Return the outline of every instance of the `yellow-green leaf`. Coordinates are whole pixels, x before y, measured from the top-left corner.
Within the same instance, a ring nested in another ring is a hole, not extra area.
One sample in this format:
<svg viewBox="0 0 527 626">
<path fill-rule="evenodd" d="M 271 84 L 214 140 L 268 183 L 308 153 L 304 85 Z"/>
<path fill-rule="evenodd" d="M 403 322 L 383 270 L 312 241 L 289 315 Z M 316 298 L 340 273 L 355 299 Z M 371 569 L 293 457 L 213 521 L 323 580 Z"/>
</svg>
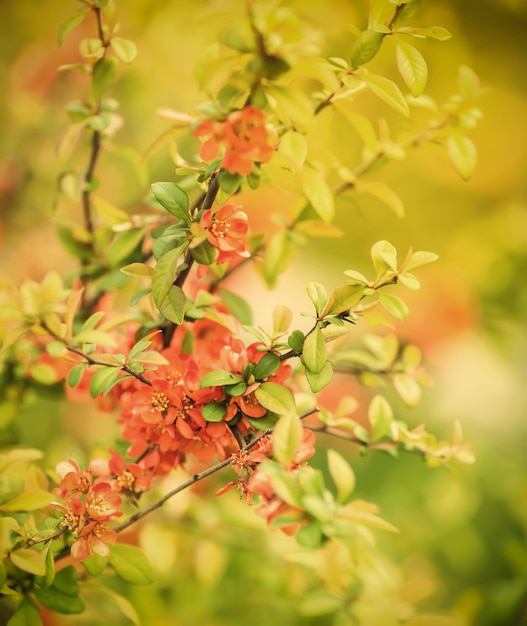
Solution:
<svg viewBox="0 0 527 626">
<path fill-rule="evenodd" d="M 10 553 L 9 557 L 14 566 L 22 570 L 35 575 L 42 576 L 46 574 L 46 565 L 44 557 L 42 553 L 32 548 L 23 548 L 18 550 L 17 550 Z"/>
<path fill-rule="evenodd" d="M 303 171 L 302 182 L 302 187 L 305 195 L 317 213 L 324 222 L 328 223 L 333 220 L 335 212 L 334 196 L 327 182 L 317 170 L 307 164 Z"/>
<path fill-rule="evenodd" d="M 447 144 L 447 148 L 449 157 L 456 170 L 464 180 L 468 180 L 472 175 L 475 169 L 477 162 L 477 151 L 473 142 L 465 135 L 454 134 L 448 137 Z"/>
<path fill-rule="evenodd" d="M 133 62 L 137 55 L 137 48 L 134 42 L 128 39 L 120 37 L 112 37 L 111 41 L 111 45 L 117 58 L 123 62 L 128 64 Z"/>
<path fill-rule="evenodd" d="M 337 489 L 337 495 L 336 499 L 338 503 L 345 504 L 354 490 L 356 481 L 354 472 L 348 462 L 334 449 L 327 450 L 328 465 L 328 469 L 331 477 Z"/>
<path fill-rule="evenodd" d="M 409 106 L 398 86 L 392 81 L 384 76 L 370 73 L 365 68 L 361 67 L 356 71 L 355 75 L 359 77 L 368 87 L 371 91 L 390 106 L 404 115 L 408 118 L 409 112 Z"/>
<path fill-rule="evenodd" d="M 282 465 L 286 467 L 290 466 L 296 452 L 301 439 L 301 433 L 302 429 L 299 417 L 293 412 L 288 412 L 281 417 L 274 429 L 272 438 L 273 452 L 274 456 Z"/>
<path fill-rule="evenodd" d="M 412 96 L 417 97 L 423 92 L 426 86 L 428 75 L 428 66 L 423 56 L 415 47 L 400 39 L 397 42 L 396 52 L 397 66 L 402 77 Z"/>
</svg>

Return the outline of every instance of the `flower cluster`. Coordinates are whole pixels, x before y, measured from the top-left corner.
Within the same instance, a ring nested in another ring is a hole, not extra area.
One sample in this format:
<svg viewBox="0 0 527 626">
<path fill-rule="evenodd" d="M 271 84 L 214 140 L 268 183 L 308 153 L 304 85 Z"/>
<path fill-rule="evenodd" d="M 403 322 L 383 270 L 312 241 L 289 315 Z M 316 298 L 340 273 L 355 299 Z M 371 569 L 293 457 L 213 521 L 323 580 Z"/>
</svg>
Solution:
<svg viewBox="0 0 527 626">
<path fill-rule="evenodd" d="M 83 560 L 94 554 L 104 557 L 109 555 L 109 545 L 115 543 L 117 536 L 116 532 L 106 527 L 108 522 L 122 515 L 120 508 L 123 500 L 115 491 L 109 482 L 94 479 L 94 473 L 92 469 L 82 470 L 74 459 L 70 459 L 66 462 L 60 463 L 56 469 L 61 479 L 60 486 L 54 491 L 64 502 L 53 502 L 50 507 L 63 513 L 61 524 L 64 528 L 74 534 L 76 538 L 71 546 L 71 555 L 77 560 Z"/>
<path fill-rule="evenodd" d="M 245 108 L 230 113 L 224 121 L 209 119 L 203 121 L 193 130 L 193 135 L 204 139 L 199 152 L 201 160 L 210 161 L 222 154 L 221 167 L 233 174 L 247 175 L 251 173 L 255 163 L 267 163 L 278 144 L 271 130 L 266 126 L 264 113 L 253 106 L 246 106 Z"/>
<path fill-rule="evenodd" d="M 279 526 L 283 532 L 290 535 L 295 534 L 305 520 L 305 515 L 303 511 L 293 506 L 278 495 L 274 489 L 271 475 L 259 469 L 259 465 L 273 458 L 272 435 L 268 435 L 260 440 L 250 451 L 241 450 L 234 454 L 231 465 L 238 475 L 237 481 L 231 481 L 217 491 L 215 495 L 221 495 L 235 487 L 240 491 L 240 495 L 245 498 L 248 504 L 252 505 L 254 496 L 259 497 L 259 503 L 256 509 L 256 513 L 265 519 L 269 525 L 273 523 Z M 289 467 L 287 469 L 294 476 L 300 469 L 306 470 L 305 462 L 315 453 L 315 436 L 312 430 L 304 428 L 302 432 L 302 439 Z M 279 524 L 278 517 L 282 520 Z"/>
</svg>

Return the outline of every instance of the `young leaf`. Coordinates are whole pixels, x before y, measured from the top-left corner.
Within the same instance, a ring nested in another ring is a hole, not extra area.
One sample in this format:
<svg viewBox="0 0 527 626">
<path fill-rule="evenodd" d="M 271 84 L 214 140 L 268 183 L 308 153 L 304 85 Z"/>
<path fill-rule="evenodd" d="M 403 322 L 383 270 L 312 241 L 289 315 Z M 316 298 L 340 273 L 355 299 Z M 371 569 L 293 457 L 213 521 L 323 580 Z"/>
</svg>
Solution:
<svg viewBox="0 0 527 626">
<path fill-rule="evenodd" d="M 374 244 L 371 249 L 371 257 L 378 277 L 387 270 L 397 271 L 397 252 L 394 246 L 386 240 L 381 240 Z"/>
<path fill-rule="evenodd" d="M 393 108 L 407 117 L 409 116 L 409 106 L 407 102 L 396 83 L 381 75 L 369 73 L 365 68 L 361 68 L 355 73 L 368 87 L 372 92 Z"/>
<path fill-rule="evenodd" d="M 402 77 L 412 96 L 417 97 L 423 92 L 426 86 L 428 75 L 428 67 L 424 58 L 416 48 L 399 38 L 397 42 L 396 52 L 397 66 Z"/>
<path fill-rule="evenodd" d="M 182 324 L 184 319 L 186 304 L 186 297 L 183 291 L 179 286 L 171 285 L 167 296 L 163 299 L 158 308 L 162 315 L 168 320 L 178 325 Z"/>
<path fill-rule="evenodd" d="M 377 440 L 383 437 L 389 432 L 391 423 L 393 422 L 393 412 L 391 407 L 387 400 L 382 395 L 376 395 L 370 403 L 368 411 L 368 416 L 372 429 L 372 436 L 373 440 Z"/>
<path fill-rule="evenodd" d="M 281 139 L 279 147 L 279 152 L 287 157 L 291 162 L 295 171 L 300 170 L 304 163 L 307 155 L 307 143 L 305 136 L 295 131 L 288 131 Z"/>
<path fill-rule="evenodd" d="M 118 267 L 120 263 L 129 257 L 141 244 L 144 238 L 145 230 L 142 228 L 119 232 L 118 232 L 110 245 L 106 255 L 109 266 L 112 268 Z"/>
<path fill-rule="evenodd" d="M 327 450 L 328 465 L 328 469 L 331 477 L 337 489 L 337 495 L 336 499 L 339 504 L 346 504 L 354 490 L 356 481 L 354 473 L 351 467 L 345 459 L 334 449 Z"/>
<path fill-rule="evenodd" d="M 327 223 L 331 222 L 334 218 L 335 210 L 334 196 L 327 182 L 317 170 L 312 167 L 306 165 L 303 170 L 302 183 L 303 190 L 306 197 L 322 220 Z"/>
<path fill-rule="evenodd" d="M 143 263 L 137 263 L 132 263 L 121 268 L 120 267 L 120 271 L 127 275 L 143 278 L 147 277 L 151 277 L 153 272 L 153 268 Z"/>
<path fill-rule="evenodd" d="M 110 41 L 113 50 L 118 59 L 124 63 L 128 64 L 133 62 L 137 55 L 137 48 L 134 42 L 128 39 L 120 37 L 112 37 Z"/>
<path fill-rule="evenodd" d="M 154 578 L 152 566 L 146 554 L 140 549 L 134 546 L 118 544 L 110 547 L 110 558 L 109 563 L 120 578 L 126 582 L 133 584 L 149 584 L 153 582 Z"/>
<path fill-rule="evenodd" d="M 321 314 L 325 307 L 328 299 L 327 292 L 324 286 L 319 283 L 315 282 L 309 282 L 306 287 L 308 295 L 315 307 L 316 312 L 318 316 Z"/>
<path fill-rule="evenodd" d="M 397 296 L 383 292 L 379 292 L 379 299 L 381 304 L 388 314 L 400 321 L 406 319 L 409 313 L 408 307 L 404 301 Z"/>
<path fill-rule="evenodd" d="M 397 392 L 406 405 L 412 407 L 418 404 L 421 397 L 421 388 L 415 379 L 411 376 L 405 373 L 397 373 L 392 376 L 394 386 Z"/>
<path fill-rule="evenodd" d="M 320 373 L 326 364 L 327 360 L 327 349 L 325 339 L 320 329 L 317 325 L 314 330 L 306 336 L 303 346 L 302 354 L 305 365 L 307 369 L 316 374 Z"/>
<path fill-rule="evenodd" d="M 360 284 L 349 284 L 342 287 L 337 288 L 330 296 L 324 309 L 321 316 L 324 317 L 331 315 L 338 315 L 350 309 L 360 301 L 364 292 L 364 286 Z M 350 274 L 346 272 L 348 276 Z"/>
<path fill-rule="evenodd" d="M 293 314 L 291 310 L 287 306 L 283 305 L 276 305 L 273 310 L 273 333 L 283 333 L 287 331 L 290 326 L 292 320 Z"/>
<path fill-rule="evenodd" d="M 111 85 L 115 79 L 117 64 L 115 59 L 105 57 L 98 60 L 94 66 L 92 80 L 91 93 L 94 100 L 98 100 Z"/>
<path fill-rule="evenodd" d="M 188 222 L 190 221 L 189 206 L 189 198 L 182 188 L 175 183 L 169 182 L 158 182 L 151 185 L 152 192 L 157 200 L 168 212 L 182 220 Z"/>
<path fill-rule="evenodd" d="M 448 136 L 447 143 L 447 149 L 450 159 L 456 170 L 464 180 L 468 180 L 472 175 L 475 169 L 477 162 L 477 151 L 473 142 L 467 136 L 456 134 Z"/>
<path fill-rule="evenodd" d="M 305 372 L 308 383 L 312 392 L 317 393 L 326 387 L 330 382 L 333 376 L 333 369 L 332 365 L 327 361 L 320 372 L 316 373 L 306 368 Z"/>
<path fill-rule="evenodd" d="M 120 369 L 117 367 L 102 367 L 94 373 L 90 381 L 90 394 L 92 398 L 95 398 L 101 394 L 106 392 L 117 380 L 121 373 Z"/>
<path fill-rule="evenodd" d="M 300 421 L 297 415 L 292 412 L 289 412 L 282 415 L 274 429 L 272 439 L 273 453 L 276 459 L 285 467 L 289 467 L 294 457 L 301 439 L 301 433 L 302 429 Z"/>
<path fill-rule="evenodd" d="M 78 25 L 83 21 L 88 13 L 88 11 L 83 11 L 85 12 L 75 14 L 70 16 L 63 20 L 59 26 L 58 33 L 58 41 L 59 45 L 62 45 L 67 34 Z"/>
</svg>

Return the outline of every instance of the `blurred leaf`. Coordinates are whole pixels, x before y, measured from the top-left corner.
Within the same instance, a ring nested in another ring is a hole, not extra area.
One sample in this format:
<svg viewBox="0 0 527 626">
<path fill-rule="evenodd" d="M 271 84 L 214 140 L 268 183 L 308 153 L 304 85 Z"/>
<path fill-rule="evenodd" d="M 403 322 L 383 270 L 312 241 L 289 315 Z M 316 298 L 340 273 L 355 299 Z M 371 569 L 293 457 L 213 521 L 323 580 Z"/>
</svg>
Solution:
<svg viewBox="0 0 527 626">
<path fill-rule="evenodd" d="M 128 599 L 108 587 L 101 584 L 96 584 L 90 583 L 84 586 L 108 599 L 115 604 L 121 613 L 136 626 L 141 626 L 141 622 L 135 609 Z"/>
<path fill-rule="evenodd" d="M 279 152 L 289 158 L 293 166 L 293 171 L 299 171 L 304 164 L 308 148 L 305 136 L 295 131 L 288 131 L 281 139 L 279 147 Z"/>
<path fill-rule="evenodd" d="M 128 275 L 142 278 L 147 277 L 151 277 L 153 272 L 153 268 L 143 263 L 132 263 L 120 268 L 120 271 Z"/>
<path fill-rule="evenodd" d="M 112 84 L 115 78 L 116 74 L 117 63 L 115 59 L 104 57 L 106 58 L 99 59 L 94 66 L 92 80 L 91 93 L 94 100 L 98 100 L 107 90 Z"/>
<path fill-rule="evenodd" d="M 297 606 L 297 609 L 300 615 L 311 617 L 326 615 L 334 613 L 342 608 L 344 601 L 342 598 L 329 591 L 321 589 L 306 592 L 302 597 Z"/>
<path fill-rule="evenodd" d="M 139 229 L 134 229 L 117 233 L 111 243 L 106 255 L 107 261 L 110 267 L 113 268 L 118 267 L 120 263 L 129 257 L 141 244 L 144 238 L 145 233 L 145 229 L 141 228 Z"/>
<path fill-rule="evenodd" d="M 336 499 L 338 503 L 345 504 L 349 499 L 355 488 L 356 481 L 354 472 L 349 464 L 336 450 L 327 449 L 328 469 L 337 490 L 337 495 Z"/>
<path fill-rule="evenodd" d="M 124 63 L 128 64 L 133 62 L 137 55 L 137 48 L 134 42 L 128 39 L 123 38 L 115 36 L 111 38 L 110 42 L 113 50 L 118 59 Z"/>
<path fill-rule="evenodd" d="M 380 439 L 389 433 L 391 424 L 393 421 L 393 412 L 391 407 L 387 400 L 382 395 L 377 395 L 371 400 L 368 411 L 368 416 L 372 429 L 372 439 L 376 440 Z"/>
<path fill-rule="evenodd" d="M 409 406 L 415 406 L 419 401 L 421 397 L 421 388 L 415 379 L 409 375 L 404 373 L 398 373 L 393 375 L 393 383 L 396 390 L 404 402 Z"/>
<path fill-rule="evenodd" d="M 396 271 L 397 267 L 397 252 L 394 246 L 389 242 L 385 240 L 381 240 L 374 244 L 371 249 L 371 258 L 378 277 L 388 270 Z"/>
<path fill-rule="evenodd" d="M 284 305 L 276 305 L 273 310 L 273 333 L 282 333 L 286 332 L 289 328 L 292 320 L 293 314 L 291 310 Z"/>
<path fill-rule="evenodd" d="M 31 489 L 23 492 L 6 502 L 0 504 L 0 510 L 7 512 L 30 511 L 40 509 L 48 506 L 56 497 L 48 491 L 40 489 Z"/>
<path fill-rule="evenodd" d="M 100 197 L 94 197 L 92 200 L 94 208 L 98 214 L 107 224 L 114 225 L 121 224 L 129 222 L 130 217 L 126 212 L 119 209 Z"/>
<path fill-rule="evenodd" d="M 334 196 L 328 184 L 317 170 L 310 166 L 306 165 L 303 170 L 302 175 L 302 187 L 306 197 L 322 220 L 327 223 L 331 222 L 334 218 L 335 210 Z"/>
<path fill-rule="evenodd" d="M 296 128 L 303 130 L 307 130 L 311 125 L 314 115 L 314 111 L 309 98 L 302 92 L 296 88 L 283 86 L 272 83 L 267 87 L 267 93 L 275 99 L 277 112 L 280 119 Z"/>
<path fill-rule="evenodd" d="M 40 611 L 28 597 L 23 597 L 21 602 L 18 605 L 14 614 L 7 622 L 7 626 L 42 626 L 42 622 L 40 618 Z"/>
<path fill-rule="evenodd" d="M 212 402 L 214 403 L 209 403 L 203 406 L 202 411 L 202 415 L 204 420 L 208 422 L 222 422 L 226 414 L 226 405 L 217 403 Z"/>
<path fill-rule="evenodd" d="M 398 320 L 404 320 L 408 317 L 409 311 L 408 307 L 404 301 L 397 296 L 383 292 L 379 292 L 379 298 L 380 302 L 384 309 L 393 317 Z"/>
<path fill-rule="evenodd" d="M 31 574 L 42 576 L 46 574 L 46 564 L 42 553 L 32 548 L 21 548 L 10 553 L 9 557 L 14 566 L 22 570 Z"/>
<path fill-rule="evenodd" d="M 301 439 L 301 433 L 302 429 L 300 420 L 294 412 L 288 411 L 281 416 L 273 431 L 272 442 L 274 457 L 285 467 L 289 467 L 294 457 Z M 263 383 L 266 384 L 273 384 L 271 383 Z"/>
<path fill-rule="evenodd" d="M 118 544 L 110 547 L 110 558 L 109 562 L 118 576 L 128 583 L 141 585 L 153 583 L 154 577 L 152 567 L 148 558 L 143 550 L 131 545 Z"/>
<path fill-rule="evenodd" d="M 409 106 L 407 102 L 396 83 L 381 75 L 369 73 L 365 68 L 359 68 L 355 73 L 368 87 L 371 91 L 390 106 L 407 117 L 409 116 Z"/>
<path fill-rule="evenodd" d="M 450 159 L 456 170 L 464 180 L 468 180 L 474 172 L 477 162 L 477 151 L 473 142 L 467 136 L 456 134 L 448 136 L 447 143 L 447 149 Z"/>
<path fill-rule="evenodd" d="M 70 16 L 64 19 L 59 26 L 58 31 L 58 41 L 59 45 L 62 45 L 67 34 L 84 20 L 89 11 L 83 11 L 82 13 L 78 13 Z"/>
</svg>

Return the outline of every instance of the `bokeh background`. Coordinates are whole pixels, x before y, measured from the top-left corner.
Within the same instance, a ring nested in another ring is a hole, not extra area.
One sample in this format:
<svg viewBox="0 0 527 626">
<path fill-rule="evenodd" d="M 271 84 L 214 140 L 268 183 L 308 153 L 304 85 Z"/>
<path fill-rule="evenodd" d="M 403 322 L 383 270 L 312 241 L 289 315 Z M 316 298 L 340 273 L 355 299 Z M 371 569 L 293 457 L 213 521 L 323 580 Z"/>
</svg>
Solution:
<svg viewBox="0 0 527 626">
<path fill-rule="evenodd" d="M 353 456 L 359 495 L 380 504 L 383 516 L 403 530 L 398 536 L 378 536 L 382 551 L 408 575 L 424 582 L 422 607 L 458 617 L 461 624 L 480 626 L 519 626 L 527 623 L 527 332 L 527 4 L 522 0 L 423 0 L 419 21 L 423 25 L 442 25 L 454 34 L 450 42 L 425 41 L 419 45 L 431 68 L 427 92 L 441 102 L 455 91 L 458 65 L 473 67 L 486 89 L 479 103 L 485 118 L 470 134 L 479 151 L 479 166 L 470 182 L 460 180 L 440 146 L 430 145 L 387 167 L 381 175 L 405 201 L 406 217 L 400 220 L 376 200 L 351 195 L 339 201 L 337 223 L 346 233 L 342 239 L 320 240 L 300 251 L 291 270 L 272 295 L 254 276 L 244 276 L 237 288 L 255 302 L 264 320 L 275 303 L 284 303 L 299 311 L 309 309 L 303 286 L 310 279 L 334 287 L 346 269 L 368 270 L 370 245 L 386 237 L 403 253 L 409 246 L 438 253 L 440 260 L 420 273 L 424 288 L 408 297 L 412 315 L 397 329 L 403 339 L 420 345 L 436 382 L 416 409 L 397 408 L 414 426 L 424 421 L 431 430 L 448 439 L 454 419 L 459 419 L 477 457 L 477 464 L 450 471 L 428 469 L 414 457 Z M 57 67 L 76 58 L 77 37 L 70 35 L 61 49 L 56 38 L 58 23 L 77 7 L 68 0 L 1 0 L 0 17 L 0 269 L 5 278 L 17 282 L 27 277 L 38 279 L 50 268 L 66 271 L 75 264 L 60 247 L 54 233 L 57 141 L 67 124 L 64 105 L 85 93 L 86 78 L 57 73 Z M 262 525 L 232 497 L 217 507 L 195 493 L 184 495 L 169 505 L 170 519 L 144 530 L 141 538 L 158 572 L 156 587 L 134 590 L 132 598 L 147 625 L 241 625 L 249 618 L 253 625 L 325 623 L 297 615 L 294 606 L 302 575 L 281 554 L 287 550 L 283 538 L 262 532 Z M 140 52 L 134 65 L 121 72 L 115 91 L 125 123 L 117 137 L 118 146 L 132 146 L 105 156 L 102 196 L 125 210 L 139 206 L 150 182 L 174 179 L 174 166 L 165 147 L 153 156 L 139 178 L 137 158 L 167 126 L 155 113 L 159 105 L 189 112 L 202 99 L 191 71 L 204 50 L 243 9 L 243 2 L 222 0 L 168 1 L 136 0 L 119 3 L 123 35 L 135 41 Z M 116 433 L 112 421 L 83 405 L 64 405 L 51 396 L 40 398 L 11 420 L 2 415 L 2 442 L 44 447 L 51 463 L 68 453 L 85 454 Z M 367 0 L 286 1 L 320 31 L 323 54 L 348 56 L 351 43 L 346 23 L 366 24 Z M 320 128 L 341 155 L 356 159 L 355 136 L 329 116 L 320 116 Z M 252 216 L 286 208 L 271 194 L 245 204 Z M 109 606 L 102 622 L 96 613 L 63 621 L 71 624 L 119 623 Z M 381 102 L 359 101 L 357 110 L 396 119 Z M 381 71 L 394 62 L 387 45 L 375 63 Z"/>
</svg>

